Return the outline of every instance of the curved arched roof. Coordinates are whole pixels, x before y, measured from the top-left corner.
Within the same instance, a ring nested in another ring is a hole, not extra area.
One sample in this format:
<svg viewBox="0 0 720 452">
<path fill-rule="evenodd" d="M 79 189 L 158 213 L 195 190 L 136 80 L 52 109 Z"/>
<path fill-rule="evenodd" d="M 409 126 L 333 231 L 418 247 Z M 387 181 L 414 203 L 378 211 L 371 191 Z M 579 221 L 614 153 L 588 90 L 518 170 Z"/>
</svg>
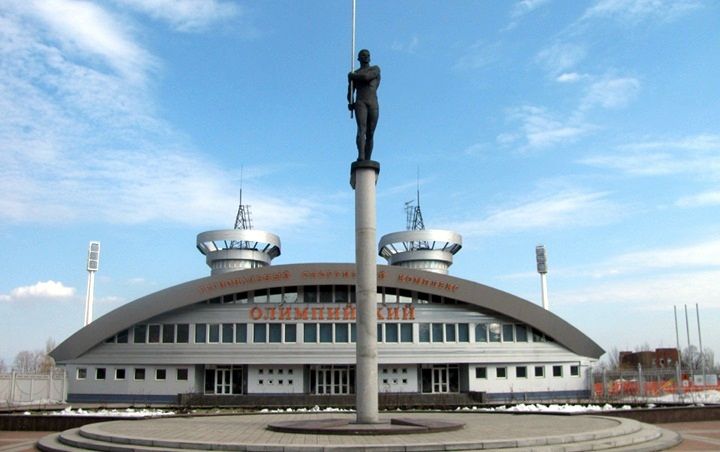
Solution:
<svg viewBox="0 0 720 452">
<path fill-rule="evenodd" d="M 194 280 L 159 291 L 132 301 L 99 318 L 81 329 L 60 344 L 50 355 L 57 361 L 62 362 L 76 359 L 107 338 L 138 323 L 167 312 L 193 304 L 203 300 L 237 292 L 287 286 L 356 284 L 355 264 L 315 263 L 282 265 L 243 270 Z M 407 268 L 378 265 L 378 286 L 412 290 L 448 297 L 489 310 L 524 323 L 552 337 L 556 342 L 580 356 L 598 358 L 605 352 L 601 347 L 580 331 L 556 315 L 529 301 L 491 287 L 456 277 Z"/>
</svg>

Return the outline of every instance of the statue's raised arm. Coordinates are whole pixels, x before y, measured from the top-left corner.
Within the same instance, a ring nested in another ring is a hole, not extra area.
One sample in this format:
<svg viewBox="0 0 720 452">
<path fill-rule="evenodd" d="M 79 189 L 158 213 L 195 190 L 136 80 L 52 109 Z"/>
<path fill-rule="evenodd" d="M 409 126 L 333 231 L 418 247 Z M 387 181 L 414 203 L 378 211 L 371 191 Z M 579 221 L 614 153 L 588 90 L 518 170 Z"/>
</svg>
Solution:
<svg viewBox="0 0 720 452">
<path fill-rule="evenodd" d="M 357 132 L 356 141 L 358 152 L 358 160 L 370 160 L 373 148 L 373 138 L 379 115 L 379 107 L 377 93 L 381 78 L 379 66 L 370 66 L 370 52 L 364 49 L 359 52 L 358 57 L 360 68 L 348 74 L 348 108 L 354 112 L 357 125 Z M 353 102 L 353 94 L 355 94 L 355 98 Z"/>
</svg>

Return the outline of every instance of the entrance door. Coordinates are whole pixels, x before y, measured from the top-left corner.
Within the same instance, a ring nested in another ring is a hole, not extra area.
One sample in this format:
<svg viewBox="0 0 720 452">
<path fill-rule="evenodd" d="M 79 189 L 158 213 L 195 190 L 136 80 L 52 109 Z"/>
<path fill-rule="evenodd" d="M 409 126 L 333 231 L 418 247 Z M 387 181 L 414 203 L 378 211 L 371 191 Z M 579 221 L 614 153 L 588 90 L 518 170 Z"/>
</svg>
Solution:
<svg viewBox="0 0 720 452">
<path fill-rule="evenodd" d="M 215 394 L 232 394 L 232 374 L 231 369 L 227 368 L 219 368 L 215 370 Z"/>
<path fill-rule="evenodd" d="M 459 391 L 459 373 L 457 365 L 435 365 L 422 368 L 421 373 L 422 393 L 453 393 Z"/>
<path fill-rule="evenodd" d="M 311 371 L 311 392 L 315 394 L 350 394 L 354 393 L 354 388 L 355 370 L 353 366 L 316 366 Z"/>
</svg>

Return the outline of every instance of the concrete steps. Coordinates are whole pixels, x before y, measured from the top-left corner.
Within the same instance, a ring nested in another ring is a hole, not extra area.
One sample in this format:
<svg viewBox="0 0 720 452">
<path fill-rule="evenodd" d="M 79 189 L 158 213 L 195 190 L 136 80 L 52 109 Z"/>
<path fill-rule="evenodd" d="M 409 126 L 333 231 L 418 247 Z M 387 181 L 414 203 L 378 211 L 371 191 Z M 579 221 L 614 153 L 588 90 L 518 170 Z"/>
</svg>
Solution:
<svg viewBox="0 0 720 452">
<path fill-rule="evenodd" d="M 300 452 L 365 450 L 370 451 L 469 450 L 535 451 L 539 452 L 560 451 L 566 452 L 600 450 L 644 452 L 666 450 L 680 443 L 682 439 L 679 434 L 651 425 L 628 419 L 613 418 L 613 427 L 594 430 L 553 435 L 550 428 L 547 436 L 513 437 L 513 432 L 523 429 L 521 416 L 507 424 L 507 437 L 482 438 L 476 437 L 460 439 L 451 432 L 438 435 L 397 435 L 397 438 L 372 442 L 358 441 L 358 437 L 339 435 L 329 443 L 321 444 L 308 441 L 311 436 L 255 430 L 254 439 L 246 441 L 238 440 L 231 442 L 215 440 L 196 441 L 190 437 L 183 439 L 181 431 L 170 436 L 158 429 L 158 438 L 135 436 L 128 430 L 103 428 L 103 423 L 91 424 L 44 437 L 37 444 L 38 449 L 52 452 L 89 450 L 115 452 L 138 451 L 181 451 L 210 450 L 259 451 L 296 451 Z M 589 415 L 588 419 L 602 420 L 607 425 L 607 417 Z M 189 432 L 188 425 L 184 423 L 184 428 Z M 560 415 L 557 422 L 564 422 Z M 198 423 L 199 431 L 204 428 Z"/>
</svg>

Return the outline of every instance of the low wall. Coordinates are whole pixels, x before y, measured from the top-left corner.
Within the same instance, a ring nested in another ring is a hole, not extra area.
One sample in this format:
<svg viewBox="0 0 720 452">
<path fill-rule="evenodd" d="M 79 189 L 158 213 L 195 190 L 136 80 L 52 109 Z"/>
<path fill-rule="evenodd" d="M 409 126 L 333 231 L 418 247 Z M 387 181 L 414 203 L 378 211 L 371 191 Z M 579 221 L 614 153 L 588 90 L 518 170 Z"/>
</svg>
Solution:
<svg viewBox="0 0 720 452">
<path fill-rule="evenodd" d="M 662 407 L 647 409 L 615 410 L 617 411 L 602 412 L 602 416 L 622 417 L 652 424 L 686 422 L 695 422 L 720 420 L 720 406 L 692 406 L 690 407 L 684 406 L 682 407 Z"/>
</svg>

